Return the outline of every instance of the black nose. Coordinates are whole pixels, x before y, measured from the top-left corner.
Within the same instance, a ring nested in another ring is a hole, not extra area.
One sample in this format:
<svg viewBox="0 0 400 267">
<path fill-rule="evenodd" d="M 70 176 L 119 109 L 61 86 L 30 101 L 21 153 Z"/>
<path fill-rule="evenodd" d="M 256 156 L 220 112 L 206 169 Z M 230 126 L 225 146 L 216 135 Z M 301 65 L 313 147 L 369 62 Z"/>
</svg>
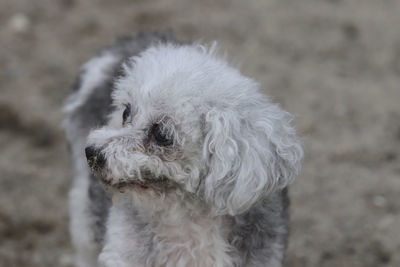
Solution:
<svg viewBox="0 0 400 267">
<path fill-rule="evenodd" d="M 92 170 L 98 170 L 103 168 L 105 164 L 106 160 L 103 153 L 102 154 L 101 150 L 96 148 L 92 146 L 89 146 L 85 148 L 85 152 L 88 163 L 88 164 Z"/>
</svg>

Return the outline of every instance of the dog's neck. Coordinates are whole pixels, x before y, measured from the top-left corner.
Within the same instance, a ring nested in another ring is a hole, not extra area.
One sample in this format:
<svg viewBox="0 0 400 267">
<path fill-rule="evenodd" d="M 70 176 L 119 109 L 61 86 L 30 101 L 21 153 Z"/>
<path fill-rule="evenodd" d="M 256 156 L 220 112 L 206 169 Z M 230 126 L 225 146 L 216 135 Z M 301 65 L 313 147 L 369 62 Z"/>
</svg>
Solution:
<svg viewBox="0 0 400 267">
<path fill-rule="evenodd" d="M 234 249 L 228 242 L 228 237 L 230 229 L 229 224 L 229 218 L 222 216 L 213 216 L 210 209 L 200 200 L 179 190 L 169 193 L 161 194 L 154 192 L 140 192 L 133 190 L 131 193 L 133 206 L 136 209 L 141 220 L 147 223 L 148 229 L 152 234 L 152 253 L 168 253 L 164 260 L 154 256 L 158 261 L 165 260 L 165 262 L 154 262 L 153 266 L 163 266 L 174 262 L 173 266 L 231 266 L 233 260 L 231 255 Z M 216 263 L 216 259 L 221 262 Z"/>
</svg>

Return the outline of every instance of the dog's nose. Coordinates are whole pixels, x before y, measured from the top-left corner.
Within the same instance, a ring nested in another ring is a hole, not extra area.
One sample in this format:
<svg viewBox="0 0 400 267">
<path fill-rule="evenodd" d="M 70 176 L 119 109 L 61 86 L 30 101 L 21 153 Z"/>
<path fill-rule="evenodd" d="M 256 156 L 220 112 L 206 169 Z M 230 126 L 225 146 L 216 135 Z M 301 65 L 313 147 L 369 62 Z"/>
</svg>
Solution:
<svg viewBox="0 0 400 267">
<path fill-rule="evenodd" d="M 103 168 L 105 164 L 106 160 L 103 153 L 102 154 L 101 150 L 93 146 L 89 146 L 85 148 L 85 152 L 88 163 L 88 164 L 92 170 L 98 170 Z"/>
</svg>

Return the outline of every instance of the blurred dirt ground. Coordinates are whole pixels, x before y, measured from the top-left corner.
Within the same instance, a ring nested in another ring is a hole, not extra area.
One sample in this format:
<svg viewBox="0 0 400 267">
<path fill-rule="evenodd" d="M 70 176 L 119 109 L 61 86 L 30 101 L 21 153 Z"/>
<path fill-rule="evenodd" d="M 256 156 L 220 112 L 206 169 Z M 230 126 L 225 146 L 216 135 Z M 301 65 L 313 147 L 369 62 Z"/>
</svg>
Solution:
<svg viewBox="0 0 400 267">
<path fill-rule="evenodd" d="M 300 267 L 353 267 L 400 266 L 400 0 L 327 0 L 211 1 L 159 0 L 155 1 L 105 0 L 0 0 L 0 197 L 0 266 L 14 267 L 43 266 L 72 266 L 72 253 L 68 233 L 67 193 L 69 189 L 71 172 L 65 140 L 61 127 L 62 116 L 61 107 L 80 65 L 87 60 L 102 46 L 112 43 L 116 37 L 147 30 L 172 29 L 181 40 L 218 41 L 233 63 L 240 65 L 243 72 L 259 81 L 266 93 L 297 117 L 294 122 L 302 137 L 306 154 L 302 172 L 291 188 L 292 206 L 292 233 L 285 266 Z"/>
</svg>

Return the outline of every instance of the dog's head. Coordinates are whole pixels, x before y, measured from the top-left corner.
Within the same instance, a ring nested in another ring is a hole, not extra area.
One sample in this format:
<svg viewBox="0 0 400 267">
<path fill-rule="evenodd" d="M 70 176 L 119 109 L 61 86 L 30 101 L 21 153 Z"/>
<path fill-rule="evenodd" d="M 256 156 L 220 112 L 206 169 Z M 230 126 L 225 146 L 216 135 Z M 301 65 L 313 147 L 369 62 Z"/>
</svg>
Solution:
<svg viewBox="0 0 400 267">
<path fill-rule="evenodd" d="M 302 149 L 293 129 L 289 124 L 292 117 L 276 105 L 272 104 L 258 90 L 258 85 L 250 79 L 243 76 L 214 53 L 200 46 L 180 46 L 165 45 L 151 48 L 124 65 L 124 75 L 115 82 L 115 89 L 112 97 L 115 108 L 110 117 L 108 125 L 90 133 L 86 150 L 87 157 L 92 170 L 104 183 L 117 188 L 121 187 L 130 188 L 139 187 L 151 190 L 171 190 L 175 187 L 196 196 L 210 206 L 216 214 L 237 214 L 245 211 L 273 191 L 281 189 L 288 185 L 298 173 L 302 156 Z"/>
</svg>

